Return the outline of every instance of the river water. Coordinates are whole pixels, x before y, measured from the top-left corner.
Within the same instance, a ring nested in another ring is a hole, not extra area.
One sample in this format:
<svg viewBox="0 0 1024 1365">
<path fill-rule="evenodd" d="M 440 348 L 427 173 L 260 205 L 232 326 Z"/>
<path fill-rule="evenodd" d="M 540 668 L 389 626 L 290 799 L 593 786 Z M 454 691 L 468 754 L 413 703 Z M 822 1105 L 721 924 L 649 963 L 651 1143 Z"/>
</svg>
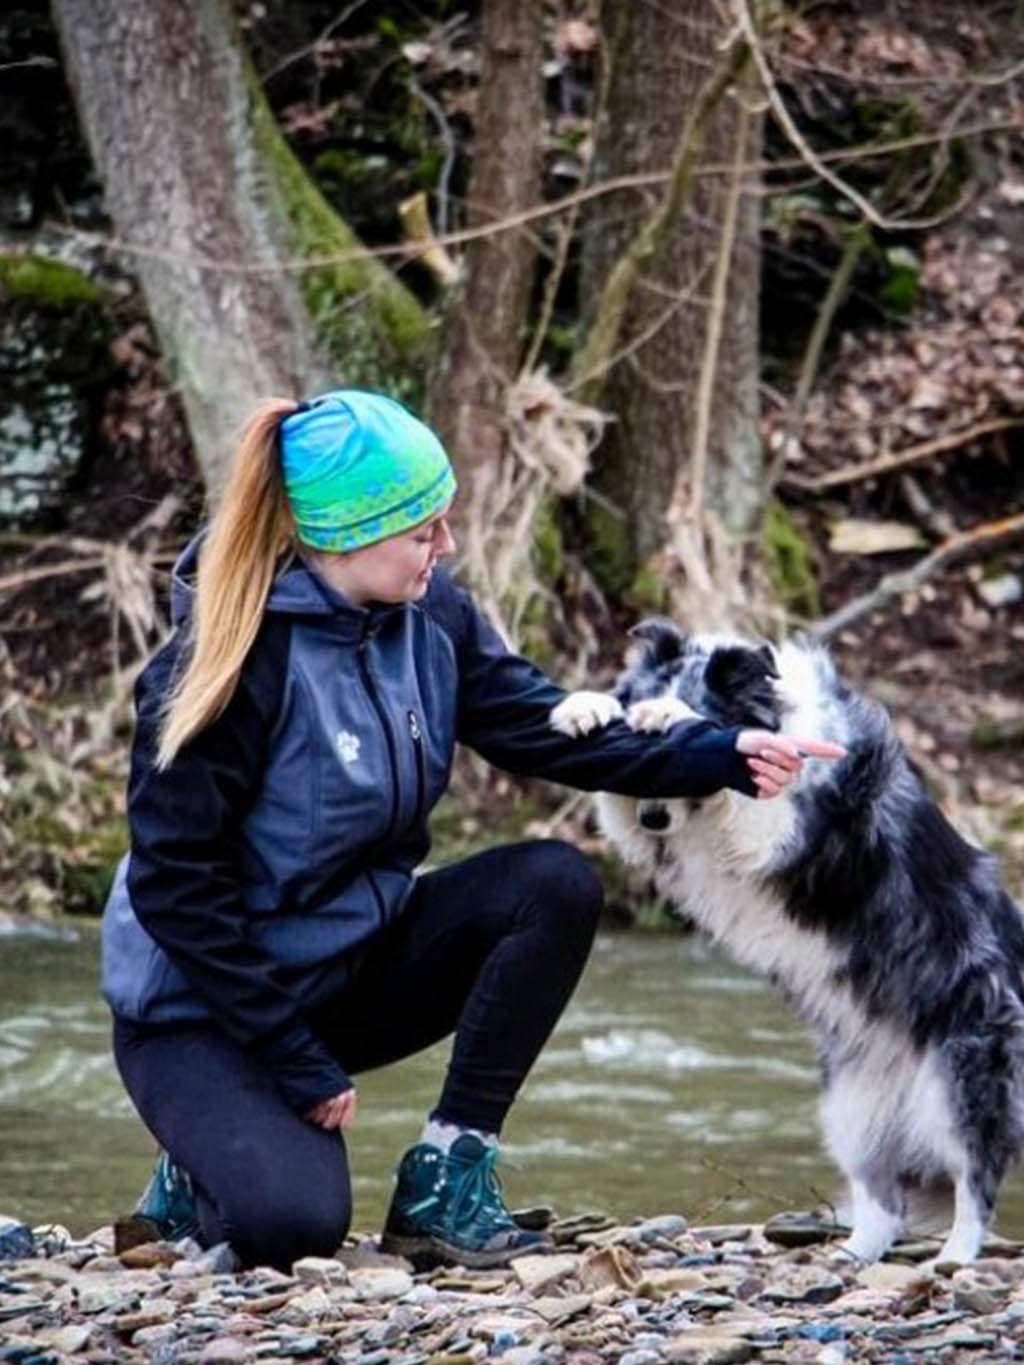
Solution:
<svg viewBox="0 0 1024 1365">
<path fill-rule="evenodd" d="M 724 961 L 697 938 L 625 932 L 601 935 L 575 998 L 526 1085 L 506 1127 L 504 1180 L 511 1205 L 549 1202 L 562 1214 L 600 1208 L 620 1218 L 674 1211 L 703 1222 L 761 1219 L 783 1208 L 807 1208 L 836 1191 L 836 1179 L 819 1141 L 815 1119 L 817 1080 L 812 1054 L 800 1025 L 772 990 Z M 95 926 L 75 927 L 75 939 L 28 937 L 0 939 L 0 1211 L 35 1223 L 58 1220 L 80 1235 L 130 1208 L 151 1167 L 154 1147 L 123 1093 L 108 1050 L 108 1017 L 96 989 L 98 942 Z M 360 1078 L 360 1121 L 349 1139 L 355 1179 L 355 1227 L 373 1231 L 383 1216 L 396 1157 L 414 1138 L 436 1094 L 447 1051 L 442 1044 L 405 1062 Z M 1024 1179 L 1018 1174 L 1004 1188 L 998 1228 L 1006 1234 L 1024 1238 Z"/>
</svg>

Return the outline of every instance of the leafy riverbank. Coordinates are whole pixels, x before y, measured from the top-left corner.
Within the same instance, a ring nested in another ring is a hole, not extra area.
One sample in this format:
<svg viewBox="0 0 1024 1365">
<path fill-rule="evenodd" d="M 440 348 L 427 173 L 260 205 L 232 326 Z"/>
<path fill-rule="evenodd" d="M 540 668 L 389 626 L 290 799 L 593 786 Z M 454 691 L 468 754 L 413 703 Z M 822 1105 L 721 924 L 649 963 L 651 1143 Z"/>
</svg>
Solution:
<svg viewBox="0 0 1024 1365">
<path fill-rule="evenodd" d="M 288 1275 L 267 1268 L 232 1274 L 226 1246 L 203 1253 L 192 1243 L 141 1245 L 115 1255 L 110 1227 L 74 1244 L 59 1228 L 37 1229 L 35 1254 L 0 1262 L 0 1315 L 5 1337 L 0 1359 L 54 1365 L 68 1360 L 171 1365 L 237 1365 L 254 1360 L 297 1359 L 369 1365 L 478 1365 L 495 1358 L 508 1365 L 718 1365 L 749 1360 L 840 1365 L 847 1359 L 909 1365 L 919 1361 L 1004 1361 L 1017 1356 L 1024 1323 L 1024 1262 L 1021 1245 L 993 1240 L 975 1266 L 934 1271 L 921 1264 L 938 1243 L 905 1244 L 885 1263 L 863 1268 L 832 1265 L 828 1245 L 785 1246 L 802 1235 L 777 1223 L 688 1228 L 680 1215 L 664 1215 L 623 1227 L 595 1213 L 553 1221 L 554 1253 L 523 1257 L 504 1270 L 439 1269 L 418 1275 L 400 1258 L 380 1255 L 372 1239 L 352 1237 L 334 1258 L 299 1260 Z"/>
</svg>

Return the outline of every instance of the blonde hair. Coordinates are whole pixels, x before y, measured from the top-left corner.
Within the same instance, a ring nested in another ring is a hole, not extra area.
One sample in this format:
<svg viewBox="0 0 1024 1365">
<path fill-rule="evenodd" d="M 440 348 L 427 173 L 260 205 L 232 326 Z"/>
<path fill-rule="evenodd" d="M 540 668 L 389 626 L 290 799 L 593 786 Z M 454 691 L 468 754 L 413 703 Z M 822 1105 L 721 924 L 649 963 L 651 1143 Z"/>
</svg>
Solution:
<svg viewBox="0 0 1024 1365">
<path fill-rule="evenodd" d="M 296 410 L 297 404 L 286 399 L 269 399 L 256 410 L 243 432 L 222 497 L 200 549 L 191 630 L 191 654 L 170 695 L 165 708 L 156 761 L 159 768 L 167 768 L 182 747 L 224 710 L 234 693 L 243 662 L 258 633 L 280 555 L 293 543 L 294 523 L 287 501 L 279 460 L 278 433 L 281 420 Z"/>
</svg>

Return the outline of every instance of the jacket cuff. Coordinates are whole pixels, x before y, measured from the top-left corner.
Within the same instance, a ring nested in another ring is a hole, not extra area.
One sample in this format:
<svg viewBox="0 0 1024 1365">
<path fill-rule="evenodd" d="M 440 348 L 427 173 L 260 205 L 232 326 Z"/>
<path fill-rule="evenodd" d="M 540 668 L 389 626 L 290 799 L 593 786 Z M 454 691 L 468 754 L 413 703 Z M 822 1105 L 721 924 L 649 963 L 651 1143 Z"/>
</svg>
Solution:
<svg viewBox="0 0 1024 1365">
<path fill-rule="evenodd" d="M 318 1103 L 353 1088 L 353 1082 L 319 1039 L 304 1026 L 297 1025 L 254 1044 L 253 1052 L 267 1065 L 276 1086 L 291 1109 L 303 1116 Z"/>
<path fill-rule="evenodd" d="M 721 731 L 721 735 L 729 737 L 728 771 L 724 781 L 724 785 L 747 796 L 756 798 L 760 792 L 754 780 L 753 773 L 747 761 L 747 756 L 739 752 L 735 747 L 737 738 L 745 727 L 731 727 Z"/>
</svg>

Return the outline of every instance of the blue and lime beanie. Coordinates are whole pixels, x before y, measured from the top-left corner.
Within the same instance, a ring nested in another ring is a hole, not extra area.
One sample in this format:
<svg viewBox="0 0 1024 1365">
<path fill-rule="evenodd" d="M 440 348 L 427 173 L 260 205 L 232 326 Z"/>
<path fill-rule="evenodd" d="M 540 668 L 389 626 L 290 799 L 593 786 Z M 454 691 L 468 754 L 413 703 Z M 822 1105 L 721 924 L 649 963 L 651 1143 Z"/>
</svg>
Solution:
<svg viewBox="0 0 1024 1365">
<path fill-rule="evenodd" d="M 456 478 L 445 450 L 435 434 L 398 401 L 382 394 L 351 389 L 337 389 L 307 401 L 280 423 L 282 477 L 301 543 L 327 551 L 350 551 L 406 531 L 444 510 L 456 491 Z"/>
</svg>

